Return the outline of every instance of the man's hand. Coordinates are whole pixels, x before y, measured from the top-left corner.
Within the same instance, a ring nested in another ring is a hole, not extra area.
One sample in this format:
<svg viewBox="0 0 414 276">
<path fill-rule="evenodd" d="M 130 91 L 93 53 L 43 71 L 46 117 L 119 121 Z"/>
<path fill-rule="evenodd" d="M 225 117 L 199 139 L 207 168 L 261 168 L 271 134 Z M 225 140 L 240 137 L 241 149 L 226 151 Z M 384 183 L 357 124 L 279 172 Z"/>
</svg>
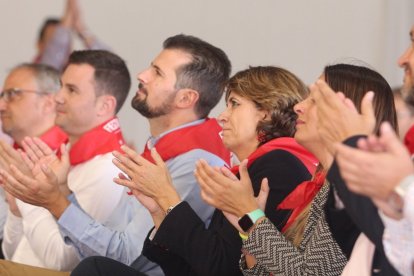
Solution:
<svg viewBox="0 0 414 276">
<path fill-rule="evenodd" d="M 151 155 L 156 163 L 154 164 L 147 160 L 128 147 L 123 145 L 121 149 L 126 153 L 122 154 L 116 151 L 113 152 L 114 157 L 113 162 L 116 166 L 128 176 L 128 178 L 114 178 L 115 183 L 128 187 L 132 191 L 137 190 L 141 193 L 155 200 L 165 213 L 169 206 L 174 206 L 181 201 L 180 197 L 172 184 L 172 179 L 164 162 L 154 148 L 151 151 Z"/>
<path fill-rule="evenodd" d="M 67 0 L 65 10 L 60 22 L 61 25 L 67 28 L 73 28 L 74 20 L 74 11 L 76 3 L 76 0 Z"/>
<path fill-rule="evenodd" d="M 21 150 L 16 150 L 6 142 L 0 140 L 0 167 L 7 171 L 11 170 L 9 168 L 12 164 L 17 167 L 23 172 L 28 175 L 31 175 L 31 171 L 29 167 L 24 163 L 22 158 L 21 155 Z"/>
<path fill-rule="evenodd" d="M 53 150 L 45 143 L 41 139 L 37 138 L 31 138 L 27 137 L 23 140 L 22 144 L 25 151 L 22 155 L 24 161 L 31 170 L 33 175 L 37 175 L 41 173 L 40 165 L 45 165 L 51 168 L 51 169 L 58 179 L 58 183 L 62 190 L 66 193 L 68 192 L 67 183 L 67 179 L 70 168 L 69 154 L 65 144 L 62 144 L 60 148 L 61 158 L 59 159 Z"/>
<path fill-rule="evenodd" d="M 370 136 L 368 139 L 361 139 L 358 143 L 359 149 L 355 149 L 342 144 L 336 144 L 336 157 L 340 170 L 341 174 L 351 191 L 368 196 L 374 199 L 383 200 L 387 200 L 396 186 L 407 176 L 414 172 L 413 165 L 409 154 L 405 147 L 401 143 L 388 122 L 381 124 L 381 137 Z"/>
<path fill-rule="evenodd" d="M 134 189 L 130 191 L 138 201 L 148 210 L 152 217 L 154 224 L 155 228 L 158 228 L 161 223 L 164 219 L 165 217 L 165 213 L 155 200 L 145 195 L 139 191 L 135 189 Z M 130 179 L 122 173 L 119 173 L 118 178 L 124 180 L 128 181 Z"/>
<path fill-rule="evenodd" d="M 59 218 L 69 204 L 69 202 L 59 188 L 57 177 L 50 168 L 43 164 L 41 167 L 41 172 L 34 178 L 26 175 L 19 170 L 16 166 L 12 165 L 10 167 L 10 173 L 4 170 L 0 170 L 0 176 L 2 179 L 2 184 L 4 189 L 13 196 L 27 203 L 34 205 L 43 207 L 47 209 L 57 218 Z"/>
</svg>

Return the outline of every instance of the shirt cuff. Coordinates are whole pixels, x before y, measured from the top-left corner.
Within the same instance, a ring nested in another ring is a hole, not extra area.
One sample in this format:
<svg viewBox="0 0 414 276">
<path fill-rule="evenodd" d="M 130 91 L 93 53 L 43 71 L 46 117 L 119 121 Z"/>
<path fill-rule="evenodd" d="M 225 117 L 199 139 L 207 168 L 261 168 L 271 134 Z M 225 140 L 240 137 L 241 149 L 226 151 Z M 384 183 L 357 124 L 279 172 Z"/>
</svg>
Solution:
<svg viewBox="0 0 414 276">
<path fill-rule="evenodd" d="M 150 241 L 154 241 L 153 240 L 156 234 L 157 230 L 155 227 L 151 232 L 148 238 L 149 238 Z"/>
</svg>

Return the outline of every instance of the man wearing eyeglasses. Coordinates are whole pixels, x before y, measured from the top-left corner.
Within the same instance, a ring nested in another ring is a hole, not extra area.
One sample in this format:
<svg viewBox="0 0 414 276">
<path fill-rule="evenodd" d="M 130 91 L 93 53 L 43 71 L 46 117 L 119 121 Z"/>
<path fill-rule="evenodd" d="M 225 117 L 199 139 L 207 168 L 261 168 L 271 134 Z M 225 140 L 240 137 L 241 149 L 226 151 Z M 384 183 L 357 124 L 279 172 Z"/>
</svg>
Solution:
<svg viewBox="0 0 414 276">
<path fill-rule="evenodd" d="M 55 121 L 56 113 L 55 108 L 54 93 L 60 89 L 60 76 L 59 72 L 50 66 L 38 64 L 20 64 L 11 70 L 4 83 L 4 88 L 0 95 L 0 115 L 3 132 L 9 135 L 13 140 L 15 149 L 21 148 L 23 138 L 26 136 L 39 137 L 54 150 L 61 144 L 67 140 L 67 136 L 60 128 L 55 126 Z M 0 141 L 0 167 L 7 170 L 10 164 L 18 165 L 22 160 L 18 152 L 14 150 L 6 141 Z M 12 219 L 19 220 L 20 214 L 13 198 L 8 196 L 9 206 L 3 204 L 0 212 L 7 215 L 7 221 L 6 225 L 11 223 Z M 4 223 L 0 226 L 3 230 Z M 4 233 L 6 238 L 7 232 Z M 3 239 L 3 234 L 0 238 Z"/>
<path fill-rule="evenodd" d="M 24 138 L 25 144 L 39 147 L 28 147 L 26 150 L 29 157 L 36 155 L 36 150 L 41 151 L 54 160 L 30 175 L 23 174 L 32 183 L 43 182 L 52 172 L 47 167 L 55 172 L 56 188 L 65 201 L 81 208 L 97 221 L 115 229 L 126 225 L 130 206 L 125 188 L 114 184 L 112 179 L 118 175 L 119 171 L 112 163 L 112 151 L 119 150 L 124 141 L 116 114 L 121 108 L 129 92 L 131 81 L 129 73 L 124 61 L 116 55 L 104 50 L 74 51 L 70 56 L 68 64 L 61 78 L 61 89 L 55 94 L 56 114 L 55 123 L 68 134 L 70 149 L 60 148 L 60 159 L 38 139 Z M 71 270 L 80 260 L 74 247 L 65 243 L 56 220 L 48 210 L 30 202 L 26 203 L 17 201 L 23 218 L 24 245 L 17 239 L 7 241 L 10 248 L 10 256 L 5 249 L 5 256 L 13 262 L 1 262 L 0 267 L 0 275 L 45 275 L 44 273 L 26 272 L 26 268 L 15 264 L 14 262 L 40 267 L 66 271 Z M 3 185 L 6 191 L 18 196 L 31 195 L 30 192 L 19 194 L 17 190 L 8 185 L 10 181 L 15 181 L 11 175 L 19 179 L 14 173 L 17 169 L 11 168 L 10 173 L 2 171 Z M 12 89 L 4 99 L 23 96 L 40 96 L 32 89 L 27 88 L 27 92 L 13 94 Z M 70 189 L 70 194 L 62 193 L 60 188 L 65 187 Z M 54 194 L 48 194 L 47 198 L 54 200 Z M 149 228 L 151 219 L 148 213 L 147 217 Z M 11 235 L 19 231 L 14 226 L 15 232 L 10 231 Z M 18 241 L 17 247 L 13 240 Z M 100 239 L 95 235 L 93 239 Z"/>
</svg>

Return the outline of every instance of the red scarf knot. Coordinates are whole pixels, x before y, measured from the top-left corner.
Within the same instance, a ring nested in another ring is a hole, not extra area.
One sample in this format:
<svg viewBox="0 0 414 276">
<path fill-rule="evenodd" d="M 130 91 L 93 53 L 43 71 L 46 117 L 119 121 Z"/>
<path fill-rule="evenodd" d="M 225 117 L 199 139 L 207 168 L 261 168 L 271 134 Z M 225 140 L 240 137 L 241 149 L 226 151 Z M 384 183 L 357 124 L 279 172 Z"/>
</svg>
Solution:
<svg viewBox="0 0 414 276">
<path fill-rule="evenodd" d="M 282 230 L 283 233 L 291 226 L 298 216 L 307 205 L 310 204 L 313 199 L 319 191 L 325 182 L 326 174 L 325 172 L 317 172 L 313 179 L 309 181 L 305 181 L 300 184 L 277 206 L 277 210 L 286 209 L 292 210 L 288 220 Z"/>
</svg>

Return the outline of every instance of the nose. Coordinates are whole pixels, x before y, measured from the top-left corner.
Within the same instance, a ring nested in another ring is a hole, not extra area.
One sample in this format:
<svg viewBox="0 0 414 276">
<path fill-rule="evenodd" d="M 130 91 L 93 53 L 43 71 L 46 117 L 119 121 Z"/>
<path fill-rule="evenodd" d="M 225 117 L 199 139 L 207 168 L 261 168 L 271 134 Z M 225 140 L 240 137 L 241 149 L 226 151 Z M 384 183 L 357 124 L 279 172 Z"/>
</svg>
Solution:
<svg viewBox="0 0 414 276">
<path fill-rule="evenodd" d="M 227 108 L 222 112 L 221 112 L 217 118 L 219 123 L 222 127 L 224 123 L 228 121 L 229 111 L 229 107 L 225 107 Z"/>
<path fill-rule="evenodd" d="M 62 88 L 54 95 L 54 99 L 57 104 L 63 104 L 64 102 L 63 88 Z"/>
<path fill-rule="evenodd" d="M 408 62 L 410 56 L 412 55 L 413 51 L 413 46 L 411 46 L 399 57 L 398 61 L 398 65 L 401 67 L 404 67 Z"/>
<path fill-rule="evenodd" d="M 150 77 L 149 70 L 149 68 L 148 68 L 144 70 L 139 73 L 138 72 L 137 79 L 140 83 L 147 83 Z"/>
<path fill-rule="evenodd" d="M 301 114 L 303 114 L 305 105 L 305 101 L 307 100 L 304 100 L 300 102 L 296 104 L 295 104 L 293 108 L 295 113 L 298 115 Z"/>
</svg>

